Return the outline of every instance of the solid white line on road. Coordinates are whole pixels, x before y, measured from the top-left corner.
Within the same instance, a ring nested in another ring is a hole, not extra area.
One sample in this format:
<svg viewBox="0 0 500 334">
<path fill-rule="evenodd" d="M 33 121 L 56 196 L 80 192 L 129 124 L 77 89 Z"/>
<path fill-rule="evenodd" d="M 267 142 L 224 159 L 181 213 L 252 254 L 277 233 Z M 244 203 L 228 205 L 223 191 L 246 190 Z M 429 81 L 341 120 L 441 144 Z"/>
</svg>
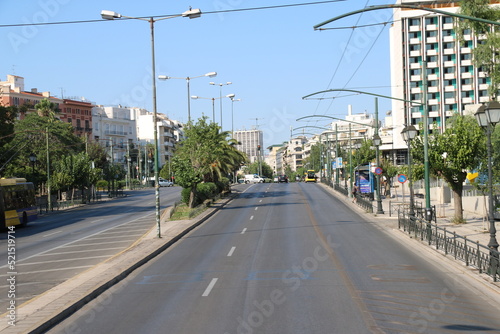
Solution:
<svg viewBox="0 0 500 334">
<path fill-rule="evenodd" d="M 110 255 L 100 255 L 102 256 L 97 256 L 81 258 L 70 258 L 58 260 L 45 261 L 26 263 L 20 263 L 16 265 L 18 266 L 36 265 L 45 264 L 59 262 L 75 261 L 84 260 L 94 259 L 110 257 Z"/>
<path fill-rule="evenodd" d="M 251 215 L 250 220 L 253 220 L 254 216 L 252 216 Z"/>
<path fill-rule="evenodd" d="M 50 233 L 42 236 L 45 237 L 46 237 L 54 235 L 63 232 L 61 231 L 57 231 L 52 233 Z"/>
<path fill-rule="evenodd" d="M 247 228 L 244 228 L 240 234 L 244 234 L 246 232 Z"/>
<path fill-rule="evenodd" d="M 232 256 L 233 253 L 235 249 L 235 247 L 232 247 L 227 255 L 228 257 Z"/>
<path fill-rule="evenodd" d="M 219 278 L 213 278 L 202 295 L 204 297 L 209 295 L 212 289 L 216 283 L 218 279 Z"/>
</svg>

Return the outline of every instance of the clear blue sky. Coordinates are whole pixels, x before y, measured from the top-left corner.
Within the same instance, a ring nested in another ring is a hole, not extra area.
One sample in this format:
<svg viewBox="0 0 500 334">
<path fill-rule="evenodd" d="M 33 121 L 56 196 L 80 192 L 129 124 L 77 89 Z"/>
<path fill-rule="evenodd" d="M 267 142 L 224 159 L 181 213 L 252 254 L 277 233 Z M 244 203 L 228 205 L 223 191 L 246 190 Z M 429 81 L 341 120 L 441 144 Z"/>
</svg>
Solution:
<svg viewBox="0 0 500 334">
<path fill-rule="evenodd" d="M 198 19 L 176 18 L 155 22 L 156 74 L 177 77 L 192 77 L 215 71 L 219 74 L 214 78 L 199 78 L 191 80 L 191 94 L 210 98 L 219 96 L 219 86 L 210 86 L 209 81 L 234 83 L 222 88 L 223 96 L 232 93 L 242 100 L 234 103 L 234 129 L 250 129 L 257 124 L 264 132 L 264 146 L 279 144 L 290 138 L 290 127 L 296 128 L 308 124 L 294 120 L 305 115 L 320 114 L 343 118 L 347 113 L 347 105 L 352 104 L 354 113 L 374 110 L 374 97 L 365 95 L 357 95 L 325 100 L 302 100 L 302 96 L 330 88 L 352 88 L 390 96 L 389 26 L 374 26 L 358 29 L 314 31 L 313 26 L 335 16 L 371 5 L 395 2 L 370 0 L 349 0 L 323 4 L 282 8 L 219 13 L 209 12 L 301 3 L 301 1 L 284 0 L 142 1 L 95 0 L 87 1 L 65 0 L 0 1 L 0 25 L 27 23 L 100 20 L 100 12 L 104 9 L 135 17 L 179 14 L 191 7 L 201 9 L 205 13 Z M 7 73 L 25 77 L 25 89 L 37 88 L 58 97 L 82 96 L 98 104 L 106 105 L 115 104 L 142 107 L 152 111 L 151 92 L 151 55 L 149 23 L 136 20 L 119 20 L 87 23 L 18 27 L 0 27 L 0 81 L 6 80 Z M 187 91 L 185 80 L 157 81 L 158 111 L 181 121 L 187 121 Z M 333 23 L 329 27 L 364 25 L 390 21 L 392 10 L 370 12 Z M 191 116 L 196 119 L 203 114 L 212 117 L 211 100 L 191 100 Z M 229 99 L 223 99 L 223 129 L 231 131 L 231 104 Z M 390 108 L 390 100 L 378 99 L 381 119 Z M 220 123 L 220 100 L 216 100 L 216 121 Z M 325 119 L 308 123 L 322 127 L 329 122 Z"/>
</svg>

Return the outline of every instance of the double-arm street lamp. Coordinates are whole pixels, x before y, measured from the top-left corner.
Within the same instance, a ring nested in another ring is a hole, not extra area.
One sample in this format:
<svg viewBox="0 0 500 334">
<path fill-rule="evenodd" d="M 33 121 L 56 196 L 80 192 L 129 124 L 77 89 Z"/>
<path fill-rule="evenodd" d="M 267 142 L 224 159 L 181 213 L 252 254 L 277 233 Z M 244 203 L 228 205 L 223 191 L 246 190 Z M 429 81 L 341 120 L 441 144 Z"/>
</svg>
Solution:
<svg viewBox="0 0 500 334">
<path fill-rule="evenodd" d="M 415 217 L 414 206 L 414 195 L 412 175 L 412 168 L 411 145 L 411 141 L 418 135 L 418 131 L 413 125 L 409 125 L 402 130 L 401 134 L 404 140 L 407 144 L 408 152 L 408 176 L 410 195 L 409 215 L 411 219 Z"/>
<path fill-rule="evenodd" d="M 220 103 L 220 119 L 221 117 L 220 123 L 221 129 L 222 131 L 222 121 L 223 116 L 222 109 L 222 86 L 227 85 L 231 85 L 232 83 L 233 82 L 219 83 L 211 82 L 208 84 L 213 85 L 218 85 L 220 88 L 220 97 L 219 95 Z M 230 96 L 225 96 L 228 97 Z M 215 119 L 214 120 L 215 122 Z"/>
<path fill-rule="evenodd" d="M 158 131 L 157 126 L 157 114 L 156 91 L 155 55 L 154 28 L 154 23 L 157 21 L 179 17 L 187 17 L 191 19 L 201 17 L 201 9 L 190 9 L 181 14 L 157 18 L 151 17 L 147 18 L 141 17 L 135 17 L 125 16 L 115 12 L 107 10 L 101 11 L 101 17 L 104 19 L 111 20 L 123 18 L 140 20 L 149 22 L 150 26 L 151 46 L 152 81 L 152 94 L 153 114 L 154 136 L 154 149 L 155 147 L 154 164 L 155 190 L 155 195 L 156 203 L 155 207 L 157 230 L 158 237 L 161 238 L 160 213 L 159 179 L 158 171 L 159 167 Z"/>
<path fill-rule="evenodd" d="M 234 94 L 230 94 L 230 95 L 234 95 L 228 98 L 230 98 L 232 103 L 231 104 L 231 138 L 234 139 L 234 102 L 237 102 L 242 100 L 233 98 L 235 97 Z"/>
<path fill-rule="evenodd" d="M 172 77 L 165 75 L 160 75 L 159 74 L 158 79 L 162 80 L 175 79 L 181 79 L 186 80 L 187 86 L 187 96 L 188 116 L 188 123 L 192 122 L 191 121 L 190 108 L 190 80 L 192 79 L 204 77 L 209 77 L 211 78 L 217 76 L 217 72 L 209 72 L 205 74 L 199 76 L 180 78 L 182 77 Z"/>
<path fill-rule="evenodd" d="M 493 194 L 492 152 L 491 134 L 494 129 L 496 124 L 500 122 L 500 103 L 496 101 L 492 101 L 484 105 L 483 105 L 475 112 L 475 116 L 480 126 L 486 131 L 487 137 L 488 172 L 489 205 L 489 227 L 490 239 L 488 245 L 489 248 L 497 252 L 499 244 L 496 239 L 495 217 L 494 216 L 495 210 Z M 497 258 L 499 254 L 495 253 L 493 257 Z"/>
<path fill-rule="evenodd" d="M 235 97 L 235 94 L 228 94 L 228 95 L 215 98 L 214 97 L 210 98 L 197 96 L 195 95 L 191 96 L 192 99 L 207 99 L 212 101 L 212 120 L 215 124 L 215 100 L 224 98 L 224 97 L 232 99 Z M 221 115 L 221 131 L 222 129 L 222 113 Z"/>
</svg>

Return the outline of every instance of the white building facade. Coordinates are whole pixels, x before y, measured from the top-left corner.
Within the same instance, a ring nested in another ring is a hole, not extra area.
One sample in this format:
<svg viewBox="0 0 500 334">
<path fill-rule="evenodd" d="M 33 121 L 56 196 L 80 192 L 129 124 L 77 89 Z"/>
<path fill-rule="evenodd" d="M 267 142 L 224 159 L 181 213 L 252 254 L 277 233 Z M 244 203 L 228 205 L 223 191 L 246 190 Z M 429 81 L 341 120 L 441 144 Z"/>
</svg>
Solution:
<svg viewBox="0 0 500 334">
<path fill-rule="evenodd" d="M 478 39 L 470 30 L 464 32 L 463 43 L 459 42 L 458 37 L 454 29 L 454 19 L 450 16 L 436 14 L 429 11 L 406 9 L 394 9 L 394 23 L 390 30 L 392 95 L 407 101 L 414 101 L 414 104 L 402 101 L 392 100 L 394 131 L 394 148 L 405 148 L 406 144 L 400 134 L 405 125 L 413 125 L 418 128 L 423 125 L 424 108 L 422 104 L 426 98 L 428 106 L 429 128 L 431 132 L 436 124 L 439 130 L 443 132 L 446 127 L 447 119 L 455 113 L 466 114 L 475 111 L 480 103 L 487 102 L 489 98 L 487 90 L 491 79 L 473 65 L 472 56 L 472 51 L 478 43 Z M 455 13 L 459 11 L 459 1 L 446 1 L 435 5 L 435 1 L 418 1 L 418 4 L 445 11 Z M 396 4 L 417 3 L 414 1 L 398 0 Z M 423 90 L 425 78 L 427 82 L 427 92 Z"/>
</svg>

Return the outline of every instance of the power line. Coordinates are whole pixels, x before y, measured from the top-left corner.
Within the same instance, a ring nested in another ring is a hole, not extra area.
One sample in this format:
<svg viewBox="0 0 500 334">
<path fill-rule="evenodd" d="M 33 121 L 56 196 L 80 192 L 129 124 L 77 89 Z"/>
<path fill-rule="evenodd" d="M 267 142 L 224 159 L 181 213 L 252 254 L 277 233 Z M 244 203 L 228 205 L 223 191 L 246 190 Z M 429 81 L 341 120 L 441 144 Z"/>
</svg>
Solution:
<svg viewBox="0 0 500 334">
<path fill-rule="evenodd" d="M 213 14 L 217 14 L 248 11 L 263 10 L 284 8 L 291 7 L 305 6 L 322 4 L 340 2 L 347 1 L 345 0 L 327 0 L 325 1 L 311 2 L 292 4 L 279 5 L 259 7 L 244 8 L 238 9 L 233 9 L 214 11 L 203 12 L 202 14 L 206 15 Z M 75 24 L 86 23 L 94 23 L 99 22 L 110 21 L 105 19 L 95 19 L 93 20 L 88 20 L 66 21 L 55 22 L 33 23 L 8 24 L 0 25 L 0 28 L 9 27 L 38 26 L 49 25 Z M 158 18 L 170 16 L 179 16 L 183 14 L 170 14 L 168 15 L 160 15 L 137 17 L 140 18 Z M 121 18 L 121 20 L 128 20 L 131 18 Z"/>
</svg>

